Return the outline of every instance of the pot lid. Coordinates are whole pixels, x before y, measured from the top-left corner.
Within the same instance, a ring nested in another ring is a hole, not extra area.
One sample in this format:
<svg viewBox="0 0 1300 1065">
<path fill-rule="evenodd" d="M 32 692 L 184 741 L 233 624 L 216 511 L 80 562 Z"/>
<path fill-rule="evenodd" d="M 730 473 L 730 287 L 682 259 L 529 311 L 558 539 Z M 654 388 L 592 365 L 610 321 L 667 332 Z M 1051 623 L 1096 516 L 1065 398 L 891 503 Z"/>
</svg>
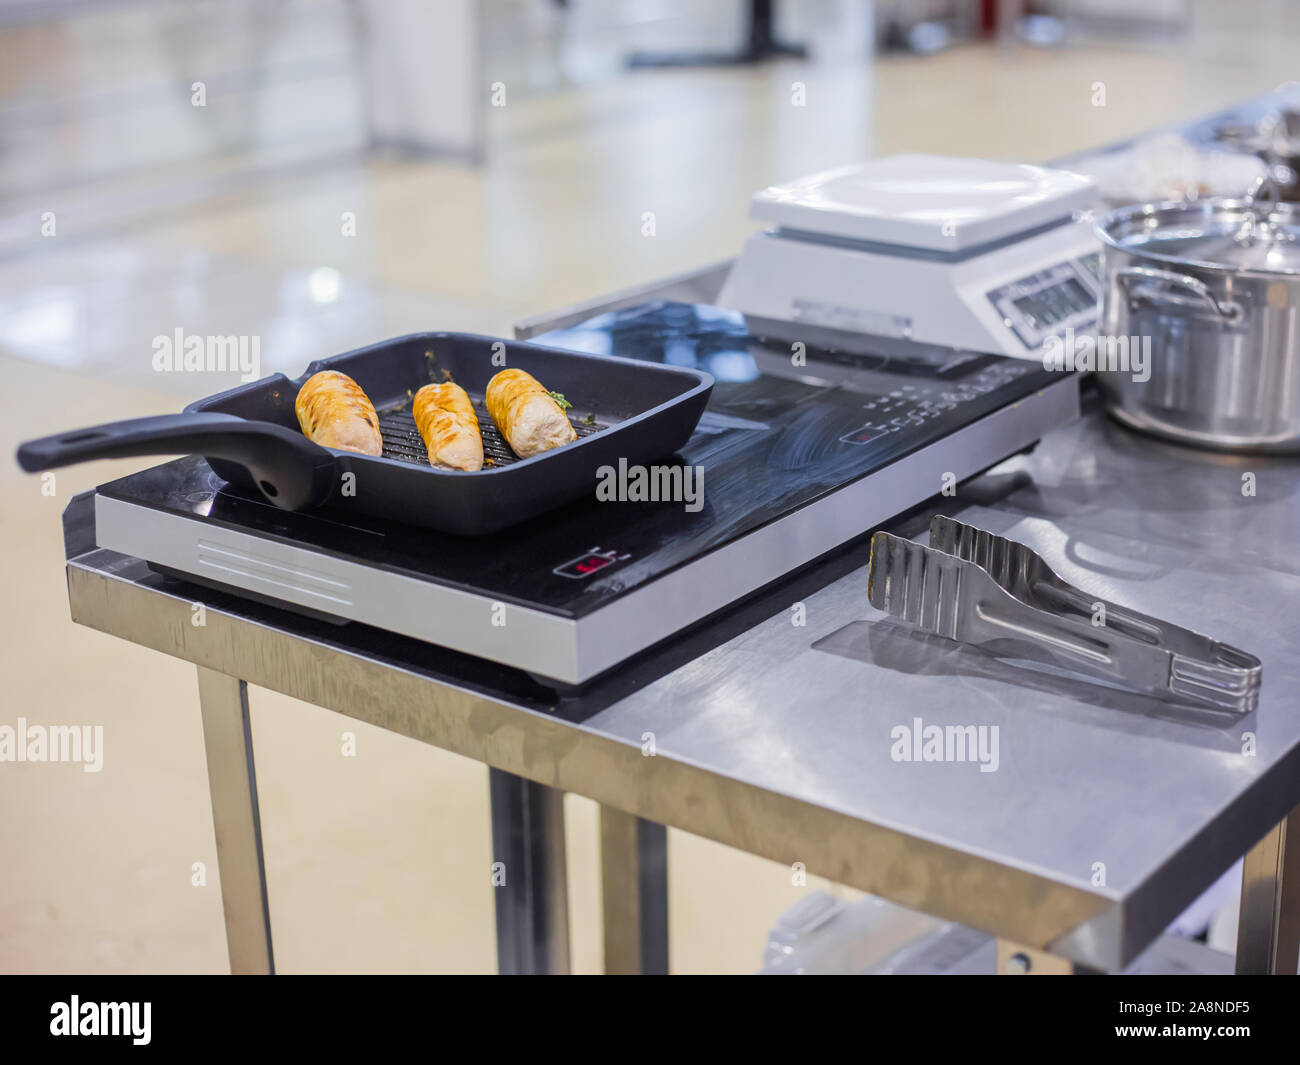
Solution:
<svg viewBox="0 0 1300 1065">
<path fill-rule="evenodd" d="M 1221 200 L 1123 209 L 1109 217 L 1101 226 L 1102 233 L 1113 245 L 1136 254 L 1157 256 L 1182 263 L 1256 273 L 1300 274 L 1300 219 L 1293 205 L 1243 200 Z"/>
</svg>

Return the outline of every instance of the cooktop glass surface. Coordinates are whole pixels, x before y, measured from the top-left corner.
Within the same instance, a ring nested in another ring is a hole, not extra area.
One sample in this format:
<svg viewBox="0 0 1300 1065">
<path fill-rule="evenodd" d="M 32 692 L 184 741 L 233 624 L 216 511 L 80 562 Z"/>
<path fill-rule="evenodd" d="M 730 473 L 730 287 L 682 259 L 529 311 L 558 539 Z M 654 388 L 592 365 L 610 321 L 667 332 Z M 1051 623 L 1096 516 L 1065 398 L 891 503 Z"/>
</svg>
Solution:
<svg viewBox="0 0 1300 1065">
<path fill-rule="evenodd" d="M 310 544 L 313 548 L 565 615 L 580 616 L 610 599 L 803 506 L 1061 378 L 1031 362 L 900 341 L 855 339 L 853 352 L 751 337 L 740 314 L 716 308 L 659 301 L 601 315 L 581 325 L 534 338 L 534 343 L 702 368 L 717 382 L 699 426 L 680 454 L 661 460 L 668 471 L 611 470 L 604 487 L 615 499 L 590 498 L 491 536 L 464 538 L 365 519 L 340 511 L 288 512 L 227 486 L 197 456 L 180 460 L 101 486 L 99 493 L 275 539 Z M 652 484 L 681 486 L 674 499 L 650 499 Z M 580 416 L 581 396 L 568 396 Z"/>
</svg>

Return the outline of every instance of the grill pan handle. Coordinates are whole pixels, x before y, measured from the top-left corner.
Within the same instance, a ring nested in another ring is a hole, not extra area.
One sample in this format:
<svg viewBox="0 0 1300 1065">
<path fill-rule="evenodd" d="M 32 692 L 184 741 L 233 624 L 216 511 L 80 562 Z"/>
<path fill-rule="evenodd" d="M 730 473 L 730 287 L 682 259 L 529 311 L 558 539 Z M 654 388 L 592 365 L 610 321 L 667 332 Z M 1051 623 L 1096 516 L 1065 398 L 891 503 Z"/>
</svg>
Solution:
<svg viewBox="0 0 1300 1065">
<path fill-rule="evenodd" d="M 24 471 L 37 472 L 93 460 L 153 455 L 194 454 L 231 461 L 244 467 L 267 500 L 284 509 L 297 510 L 323 503 L 329 497 L 336 479 L 335 456 L 300 433 L 269 422 L 252 421 L 228 414 L 205 412 L 148 417 L 119 421 L 62 433 L 20 444 L 16 459 Z"/>
</svg>

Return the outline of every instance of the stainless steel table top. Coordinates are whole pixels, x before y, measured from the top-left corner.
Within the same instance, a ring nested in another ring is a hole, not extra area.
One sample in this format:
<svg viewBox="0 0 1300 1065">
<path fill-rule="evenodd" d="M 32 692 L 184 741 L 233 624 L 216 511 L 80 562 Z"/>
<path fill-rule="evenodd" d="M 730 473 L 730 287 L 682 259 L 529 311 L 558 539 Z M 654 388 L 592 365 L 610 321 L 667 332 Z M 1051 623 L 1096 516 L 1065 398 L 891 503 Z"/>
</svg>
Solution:
<svg viewBox="0 0 1300 1065">
<path fill-rule="evenodd" d="M 1218 463 L 1181 455 L 1132 437 L 1095 415 L 1048 437 L 1033 456 L 1016 459 L 964 490 L 942 512 L 1032 545 L 1071 583 L 1155 615 L 1173 618 L 1260 655 L 1266 676 L 1259 710 L 1242 719 L 1176 707 L 1030 663 L 1012 663 L 916 632 L 867 606 L 861 566 L 802 601 L 807 628 L 796 628 L 794 609 L 783 610 L 682 669 L 598 714 L 588 723 L 632 742 L 653 730 L 661 754 L 668 751 L 875 824 L 902 827 L 908 835 L 1078 887 L 1116 905 L 1101 918 L 1052 943 L 1057 952 L 1109 969 L 1123 963 L 1300 800 L 1300 572 L 1291 547 L 1300 541 L 1299 473 L 1296 464 Z M 985 773 L 976 762 L 898 762 L 894 730 L 912 733 L 916 719 L 927 725 L 997 728 L 996 769 Z M 1013 490 L 990 505 L 966 504 L 976 492 Z M 1248 470 L 1257 477 L 1258 495 L 1242 496 L 1240 475 Z"/>
<path fill-rule="evenodd" d="M 1069 581 L 1107 598 L 1206 632 L 1260 656 L 1265 669 L 1259 709 L 1242 719 L 1179 708 L 1036 665 L 997 659 L 914 631 L 874 611 L 865 600 L 865 539 L 630 665 L 583 695 L 557 697 L 520 679 L 500 687 L 495 669 L 373 630 L 328 625 L 229 597 L 207 596 L 207 625 L 190 625 L 192 589 L 163 581 L 140 562 L 93 547 L 89 499 L 75 500 L 65 517 L 73 620 L 627 811 L 816 872 L 898 902 L 1101 968 L 1118 969 L 1137 954 L 1195 897 L 1300 801 L 1300 462 L 1219 456 L 1187 450 L 1133 435 L 1095 410 L 1048 435 L 1032 454 L 1015 457 L 891 528 L 920 536 L 934 511 L 1029 543 Z M 973 726 L 998 739 L 995 771 L 973 761 L 899 761 L 900 746 L 918 718 L 922 726 Z M 655 295 L 707 300 L 722 276 L 716 267 L 621 297 L 622 304 Z M 533 333 L 608 306 L 598 302 L 521 328 Z"/>
</svg>

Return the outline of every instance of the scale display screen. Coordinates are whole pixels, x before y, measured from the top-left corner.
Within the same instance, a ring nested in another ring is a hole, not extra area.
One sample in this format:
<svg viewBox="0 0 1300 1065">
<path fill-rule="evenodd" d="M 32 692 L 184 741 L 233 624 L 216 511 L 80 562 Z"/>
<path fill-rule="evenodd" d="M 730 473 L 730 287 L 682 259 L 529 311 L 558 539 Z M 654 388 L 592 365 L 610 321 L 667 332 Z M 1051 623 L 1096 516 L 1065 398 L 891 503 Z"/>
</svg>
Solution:
<svg viewBox="0 0 1300 1065">
<path fill-rule="evenodd" d="M 1091 308 L 1095 301 L 1093 294 L 1076 279 L 1070 278 L 1060 284 L 1054 285 L 1013 301 L 1014 306 L 1027 318 L 1038 326 L 1051 327 L 1066 321 L 1080 312 Z"/>
<path fill-rule="evenodd" d="M 1070 328 L 1085 330 L 1093 326 L 1097 317 L 1098 287 L 1084 260 L 1063 262 L 990 291 L 988 296 L 1006 328 L 1012 331 L 1028 351 L 1035 351 L 1049 337 Z"/>
</svg>

